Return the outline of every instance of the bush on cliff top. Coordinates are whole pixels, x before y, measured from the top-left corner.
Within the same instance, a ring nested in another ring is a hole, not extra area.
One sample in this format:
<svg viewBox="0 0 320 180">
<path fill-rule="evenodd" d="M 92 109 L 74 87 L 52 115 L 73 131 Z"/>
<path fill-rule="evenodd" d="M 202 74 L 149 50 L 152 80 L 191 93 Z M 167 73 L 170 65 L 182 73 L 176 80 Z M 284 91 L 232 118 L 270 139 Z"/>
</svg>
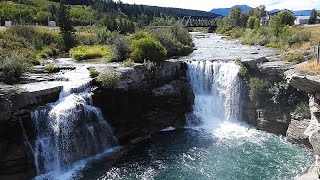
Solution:
<svg viewBox="0 0 320 180">
<path fill-rule="evenodd" d="M 24 72 L 26 72 L 30 66 L 30 64 L 26 63 L 24 59 L 24 57 L 22 57 L 17 54 L 11 54 L 13 55 L 2 57 L 0 59 L 0 81 L 4 82 L 8 84 L 12 84 L 17 82 Z"/>
<path fill-rule="evenodd" d="M 103 72 L 99 74 L 97 78 L 97 81 L 101 83 L 102 86 L 108 87 L 112 87 L 116 85 L 119 81 L 121 77 L 121 75 L 115 72 Z"/>
<path fill-rule="evenodd" d="M 146 38 L 143 38 L 138 40 L 134 40 L 132 43 L 132 48 L 131 59 L 138 63 L 143 63 L 145 59 L 146 60 L 149 60 L 155 62 L 160 62 L 165 60 L 167 53 L 166 49 L 162 46 L 160 42 L 150 37 Z"/>
</svg>

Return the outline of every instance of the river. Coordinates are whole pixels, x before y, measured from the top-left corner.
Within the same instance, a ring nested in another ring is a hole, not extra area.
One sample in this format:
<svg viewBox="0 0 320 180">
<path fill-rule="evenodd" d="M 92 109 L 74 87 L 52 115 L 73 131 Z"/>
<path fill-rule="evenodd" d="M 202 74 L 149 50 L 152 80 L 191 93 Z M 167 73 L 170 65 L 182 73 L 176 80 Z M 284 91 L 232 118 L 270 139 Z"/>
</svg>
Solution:
<svg viewBox="0 0 320 180">
<path fill-rule="evenodd" d="M 123 179 L 127 180 L 136 179 L 167 179 L 173 180 L 177 179 L 192 180 L 227 180 L 231 179 L 244 180 L 279 180 L 292 179 L 304 173 L 312 161 L 312 153 L 307 149 L 288 143 L 285 137 L 281 137 L 258 130 L 243 122 L 240 117 L 241 109 L 241 101 L 242 83 L 238 75 L 239 66 L 230 60 L 237 58 L 255 58 L 261 56 L 266 56 L 273 53 L 271 49 L 253 46 L 245 46 L 236 41 L 227 41 L 216 35 L 208 34 L 193 34 L 196 50 L 188 56 L 181 59 L 188 63 L 188 77 L 195 94 L 194 112 L 188 116 L 188 126 L 182 130 L 166 129 L 153 135 L 150 139 L 140 143 L 130 152 L 111 163 L 105 158 L 98 157 L 85 167 L 75 168 L 73 172 L 61 177 L 90 180 L 97 179 Z M 197 117 L 199 122 L 195 124 L 194 119 L 189 117 Z"/>
</svg>

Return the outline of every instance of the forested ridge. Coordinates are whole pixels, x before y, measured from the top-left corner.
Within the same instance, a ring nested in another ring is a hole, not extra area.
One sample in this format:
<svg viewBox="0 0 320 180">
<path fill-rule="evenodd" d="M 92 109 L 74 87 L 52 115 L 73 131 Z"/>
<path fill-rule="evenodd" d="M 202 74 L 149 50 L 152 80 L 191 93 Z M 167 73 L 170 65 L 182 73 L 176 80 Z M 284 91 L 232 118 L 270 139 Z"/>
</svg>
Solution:
<svg viewBox="0 0 320 180">
<path fill-rule="evenodd" d="M 113 28 L 119 26 L 119 23 L 128 24 L 132 24 L 133 21 L 139 26 L 146 26 L 153 22 L 155 18 L 163 17 L 177 19 L 187 15 L 194 16 L 209 16 L 216 17 L 217 15 L 209 12 L 176 8 L 171 8 L 152 6 L 121 3 L 121 1 L 105 0 L 66 0 L 64 3 L 70 7 L 70 15 L 74 25 L 91 25 L 93 24 L 106 25 L 113 30 Z M 15 23 L 19 23 L 30 24 L 37 23 L 41 25 L 47 25 L 48 20 L 57 20 L 58 4 L 60 0 L 54 0 L 50 1 L 46 0 L 14 0 L 10 1 L 6 0 L 0 0 L 0 17 L 2 25 L 6 19 L 12 21 Z"/>
</svg>

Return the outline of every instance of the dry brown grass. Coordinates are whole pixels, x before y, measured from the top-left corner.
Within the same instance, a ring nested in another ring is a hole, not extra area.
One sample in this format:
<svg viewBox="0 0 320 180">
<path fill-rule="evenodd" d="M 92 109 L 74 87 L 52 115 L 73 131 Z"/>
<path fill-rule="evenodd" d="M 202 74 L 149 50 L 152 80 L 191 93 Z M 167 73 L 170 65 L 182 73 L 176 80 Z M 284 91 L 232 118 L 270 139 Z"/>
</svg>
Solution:
<svg viewBox="0 0 320 180">
<path fill-rule="evenodd" d="M 307 73 L 320 74 L 320 64 L 318 64 L 316 60 L 311 60 L 297 68 L 298 71 L 303 73 Z"/>
<path fill-rule="evenodd" d="M 309 49 L 313 48 L 313 46 L 311 42 L 307 42 L 303 43 L 300 47 L 300 49 L 306 51 L 307 50 L 311 50 Z"/>
</svg>

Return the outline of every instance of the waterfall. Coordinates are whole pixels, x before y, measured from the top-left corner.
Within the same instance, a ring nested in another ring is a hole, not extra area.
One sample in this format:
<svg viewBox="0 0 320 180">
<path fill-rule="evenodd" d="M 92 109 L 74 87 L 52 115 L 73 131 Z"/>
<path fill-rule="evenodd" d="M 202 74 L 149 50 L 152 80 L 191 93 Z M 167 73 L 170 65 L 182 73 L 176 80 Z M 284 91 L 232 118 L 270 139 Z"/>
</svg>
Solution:
<svg viewBox="0 0 320 180">
<path fill-rule="evenodd" d="M 107 122 L 103 117 L 100 109 L 92 105 L 92 96 L 90 84 L 91 79 L 87 70 L 86 67 L 82 67 L 63 75 L 69 80 L 63 83 L 63 89 L 57 102 L 45 106 L 35 111 L 31 115 L 37 131 L 37 136 L 34 145 L 34 154 L 36 170 L 38 175 L 45 174 L 52 171 L 62 172 L 67 171 L 72 163 L 104 151 L 117 145 L 117 140 L 113 137 L 112 132 Z"/>
<path fill-rule="evenodd" d="M 194 109 L 193 113 L 200 121 L 204 127 L 215 127 L 219 122 L 230 121 L 235 121 L 239 119 L 241 107 L 240 103 L 241 93 L 241 81 L 238 75 L 240 68 L 237 64 L 233 62 L 219 61 L 214 61 L 196 60 L 194 61 L 188 61 L 188 71 L 187 75 L 195 94 L 195 98 Z"/>
</svg>

